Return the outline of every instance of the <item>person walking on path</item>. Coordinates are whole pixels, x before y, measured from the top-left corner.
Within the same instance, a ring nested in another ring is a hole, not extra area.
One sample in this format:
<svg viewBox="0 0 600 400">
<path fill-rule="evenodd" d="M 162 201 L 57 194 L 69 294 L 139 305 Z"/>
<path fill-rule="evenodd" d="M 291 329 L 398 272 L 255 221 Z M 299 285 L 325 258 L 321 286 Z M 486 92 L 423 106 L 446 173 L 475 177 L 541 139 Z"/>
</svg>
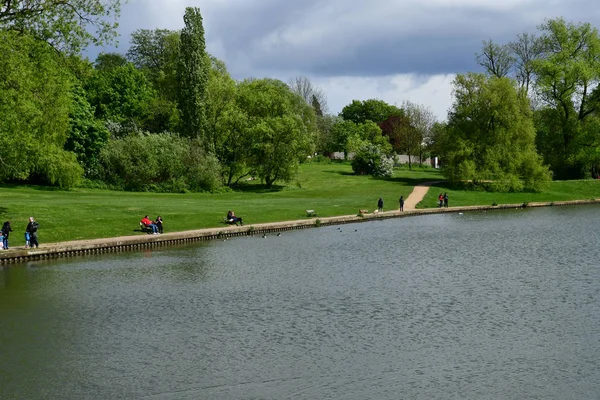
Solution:
<svg viewBox="0 0 600 400">
<path fill-rule="evenodd" d="M 399 203 L 399 207 L 400 211 L 404 211 L 404 201 L 403 196 L 400 196 Z"/>
<path fill-rule="evenodd" d="M 39 246 L 39 244 L 37 235 L 37 231 L 39 227 L 39 223 L 35 221 L 33 217 L 29 217 L 29 222 L 26 228 L 26 233 L 30 234 L 29 235 L 29 247 L 33 248 L 34 245 L 37 249 Z M 26 248 L 28 247 L 26 244 Z"/>
<path fill-rule="evenodd" d="M 13 231 L 12 227 L 11 226 L 10 221 L 5 221 L 2 227 L 3 243 L 3 245 L 4 249 L 8 250 L 9 248 L 9 240 L 8 242 L 9 237 L 9 233 Z"/>
<path fill-rule="evenodd" d="M 378 205 L 377 203 L 378 208 L 378 212 L 383 212 L 383 207 L 384 203 L 382 198 L 380 197 L 378 201 Z"/>
<path fill-rule="evenodd" d="M 444 207 L 447 208 L 448 206 L 448 197 L 447 193 L 444 193 L 443 199 Z"/>
</svg>

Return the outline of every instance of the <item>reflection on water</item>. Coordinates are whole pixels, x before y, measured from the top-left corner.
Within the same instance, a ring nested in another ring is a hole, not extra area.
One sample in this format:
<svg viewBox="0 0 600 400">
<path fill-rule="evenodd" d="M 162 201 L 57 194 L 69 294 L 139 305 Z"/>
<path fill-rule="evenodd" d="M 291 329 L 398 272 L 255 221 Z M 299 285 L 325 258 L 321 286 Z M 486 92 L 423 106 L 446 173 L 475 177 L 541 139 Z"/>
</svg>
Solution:
<svg viewBox="0 0 600 400">
<path fill-rule="evenodd" d="M 0 399 L 86 398 L 227 399 L 349 399 L 448 398 L 571 399 L 596 398 L 600 392 L 599 253 L 600 208 L 590 207 L 534 209 L 426 216 L 283 233 L 281 237 L 249 237 L 164 250 L 38 263 L 0 270 Z"/>
</svg>

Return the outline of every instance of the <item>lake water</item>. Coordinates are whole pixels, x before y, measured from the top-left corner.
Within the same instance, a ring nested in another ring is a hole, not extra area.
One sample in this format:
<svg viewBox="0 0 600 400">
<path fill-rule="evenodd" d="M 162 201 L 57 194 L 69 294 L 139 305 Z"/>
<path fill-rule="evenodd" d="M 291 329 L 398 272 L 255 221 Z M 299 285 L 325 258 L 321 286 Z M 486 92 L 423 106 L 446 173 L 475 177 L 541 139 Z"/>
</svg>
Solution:
<svg viewBox="0 0 600 400">
<path fill-rule="evenodd" d="M 424 216 L 346 225 L 235 239 L 160 250 L 35 263 L 0 270 L 0 399 L 562 399 L 600 399 L 600 208 L 595 205 Z"/>
</svg>

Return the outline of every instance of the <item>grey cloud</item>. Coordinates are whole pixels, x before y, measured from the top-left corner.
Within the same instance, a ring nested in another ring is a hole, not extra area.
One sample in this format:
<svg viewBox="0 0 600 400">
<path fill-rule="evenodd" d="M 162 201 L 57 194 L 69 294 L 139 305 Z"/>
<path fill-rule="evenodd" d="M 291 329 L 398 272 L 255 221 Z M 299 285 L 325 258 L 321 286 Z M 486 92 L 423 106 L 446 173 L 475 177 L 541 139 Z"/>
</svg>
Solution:
<svg viewBox="0 0 600 400">
<path fill-rule="evenodd" d="M 304 0 L 300 1 L 278 0 L 206 0 L 186 3 L 200 6 L 204 17 L 208 48 L 224 59 L 235 78 L 254 76 L 292 76 L 299 73 L 311 76 L 381 76 L 404 73 L 431 75 L 478 70 L 474 54 L 480 50 L 482 40 L 490 38 L 499 43 L 505 43 L 515 38 L 518 33 L 534 31 L 544 18 L 563 16 L 570 21 L 585 21 L 596 25 L 600 19 L 591 0 L 574 0 L 568 3 L 555 1 L 525 0 L 513 7 L 501 2 L 499 7 L 474 6 L 475 2 L 466 0 L 466 5 L 427 6 L 424 2 L 393 0 Z M 183 4 L 169 0 L 151 0 L 171 8 L 170 13 L 152 14 L 149 10 L 139 9 L 143 0 L 131 0 L 124 8 L 120 31 L 126 36 L 121 39 L 120 53 L 126 51 L 129 32 L 139 28 L 170 28 L 182 26 Z"/>
</svg>

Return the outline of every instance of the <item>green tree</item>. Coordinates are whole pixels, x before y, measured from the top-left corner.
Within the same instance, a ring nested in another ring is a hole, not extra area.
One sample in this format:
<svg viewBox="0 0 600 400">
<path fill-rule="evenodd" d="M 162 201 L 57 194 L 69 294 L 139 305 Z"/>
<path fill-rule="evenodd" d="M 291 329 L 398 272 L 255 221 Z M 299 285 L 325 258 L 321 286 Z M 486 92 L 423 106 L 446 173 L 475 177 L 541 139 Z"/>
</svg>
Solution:
<svg viewBox="0 0 600 400">
<path fill-rule="evenodd" d="M 245 116 L 240 118 L 246 121 L 245 133 L 250 142 L 248 165 L 265 183 L 266 187 L 270 187 L 277 181 L 289 181 L 295 176 L 300 161 L 305 160 L 312 152 L 316 127 L 314 110 L 299 96 L 293 93 L 287 85 L 281 81 L 270 79 L 248 80 L 239 85 L 236 103 Z"/>
<path fill-rule="evenodd" d="M 393 116 L 401 115 L 402 111 L 398 107 L 388 104 L 381 100 L 373 99 L 363 101 L 353 100 L 351 104 L 345 106 L 339 115 L 345 120 L 354 122 L 358 124 L 370 121 L 377 123 L 385 121 L 388 117 Z"/>
<path fill-rule="evenodd" d="M 116 37 L 117 19 L 120 14 L 120 0 L 5 0 L 0 3 L 0 28 L 6 28 L 31 35 L 49 43 L 59 50 L 72 54 L 77 54 L 90 43 L 97 45 L 109 43 Z"/>
<path fill-rule="evenodd" d="M 454 84 L 455 101 L 449 115 L 445 152 L 448 158 L 444 170 L 445 176 L 452 182 L 471 181 L 499 191 L 540 190 L 551 180 L 548 169 L 543 166 L 535 148 L 535 132 L 532 115 L 528 100 L 524 93 L 517 90 L 515 82 L 507 78 L 487 77 L 480 74 L 457 75 Z"/>
<path fill-rule="evenodd" d="M 184 21 L 185 26 L 181 32 L 180 47 L 177 73 L 179 85 L 178 99 L 179 109 L 181 113 L 181 131 L 184 136 L 195 138 L 203 138 L 203 129 L 205 121 L 205 94 L 210 72 L 210 60 L 206 53 L 203 22 L 199 8 L 188 7 L 185 12 Z"/>
<path fill-rule="evenodd" d="M 141 29 L 132 33 L 131 38 L 131 46 L 127 53 L 127 59 L 134 63 L 137 68 L 142 70 L 157 91 L 161 97 L 173 102 L 177 102 L 177 66 L 179 57 L 180 33 L 177 31 L 158 29 L 153 30 Z"/>
<path fill-rule="evenodd" d="M 101 71 L 105 71 L 112 70 L 118 67 L 124 67 L 127 63 L 127 59 L 122 55 L 118 53 L 100 53 L 97 57 L 94 63 L 94 69 Z"/>
<path fill-rule="evenodd" d="M 406 115 L 402 114 L 397 116 L 391 116 L 379 125 L 387 138 L 388 137 L 393 148 L 398 154 L 407 155 L 408 159 L 409 170 L 412 170 L 412 165 L 414 157 L 418 155 L 421 151 L 423 140 L 422 134 L 413 121 Z"/>
<path fill-rule="evenodd" d="M 65 149 L 72 152 L 76 155 L 78 161 L 85 171 L 87 176 L 93 177 L 97 174 L 98 156 L 101 150 L 107 142 L 109 137 L 109 133 L 102 121 L 97 120 L 94 116 L 94 111 L 87 99 L 86 94 L 82 86 L 78 84 L 73 87 L 71 108 L 69 114 L 68 136 L 65 145 Z"/>
<path fill-rule="evenodd" d="M 70 92 L 71 84 L 71 76 L 63 66 L 61 57 L 46 42 L 41 42 L 30 36 L 19 34 L 13 31 L 0 30 L 0 109 L 0 182 L 12 179 L 24 180 L 33 178 L 63 187 L 73 186 L 83 173 L 73 154 L 63 150 L 67 135 L 69 109 L 71 104 Z"/>
<path fill-rule="evenodd" d="M 363 123 L 357 123 L 340 119 L 331 128 L 331 141 L 329 144 L 331 151 L 344 151 L 346 159 L 349 153 L 357 152 L 361 148 L 369 144 L 379 147 L 380 151 L 386 154 L 390 153 L 392 148 L 387 137 L 383 137 L 381 128 L 375 123 L 369 120 Z"/>
<path fill-rule="evenodd" d="M 122 124 L 132 123 L 140 127 L 149 114 L 149 107 L 156 95 L 148 83 L 144 74 L 131 63 L 109 69 L 96 70 L 91 79 L 87 82 L 86 87 L 89 102 L 94 109 L 95 117 L 102 120 Z"/>
<path fill-rule="evenodd" d="M 533 68 L 537 77 L 535 84 L 540 97 L 546 107 L 552 108 L 554 111 L 542 112 L 538 121 L 538 130 L 544 133 L 539 137 L 547 143 L 538 142 L 545 160 L 551 166 L 557 179 L 588 177 L 591 170 L 591 160 L 586 160 L 582 155 L 587 153 L 585 148 L 592 144 L 582 136 L 588 118 L 598 112 L 600 96 L 598 85 L 600 81 L 600 41 L 597 29 L 587 23 L 574 25 L 559 18 L 548 21 L 541 26 L 541 44 L 544 54 L 533 62 Z M 552 147 L 547 146 L 552 142 Z"/>
<path fill-rule="evenodd" d="M 229 144 L 227 138 L 228 134 L 229 124 L 224 122 L 226 118 L 231 116 L 232 109 L 235 105 L 236 87 L 236 83 L 230 76 L 224 63 L 215 57 L 211 57 L 211 65 L 210 74 L 207 86 L 205 101 L 205 134 L 208 148 L 212 153 L 216 154 L 218 158 L 226 152 L 223 147 L 227 147 Z"/>
</svg>

